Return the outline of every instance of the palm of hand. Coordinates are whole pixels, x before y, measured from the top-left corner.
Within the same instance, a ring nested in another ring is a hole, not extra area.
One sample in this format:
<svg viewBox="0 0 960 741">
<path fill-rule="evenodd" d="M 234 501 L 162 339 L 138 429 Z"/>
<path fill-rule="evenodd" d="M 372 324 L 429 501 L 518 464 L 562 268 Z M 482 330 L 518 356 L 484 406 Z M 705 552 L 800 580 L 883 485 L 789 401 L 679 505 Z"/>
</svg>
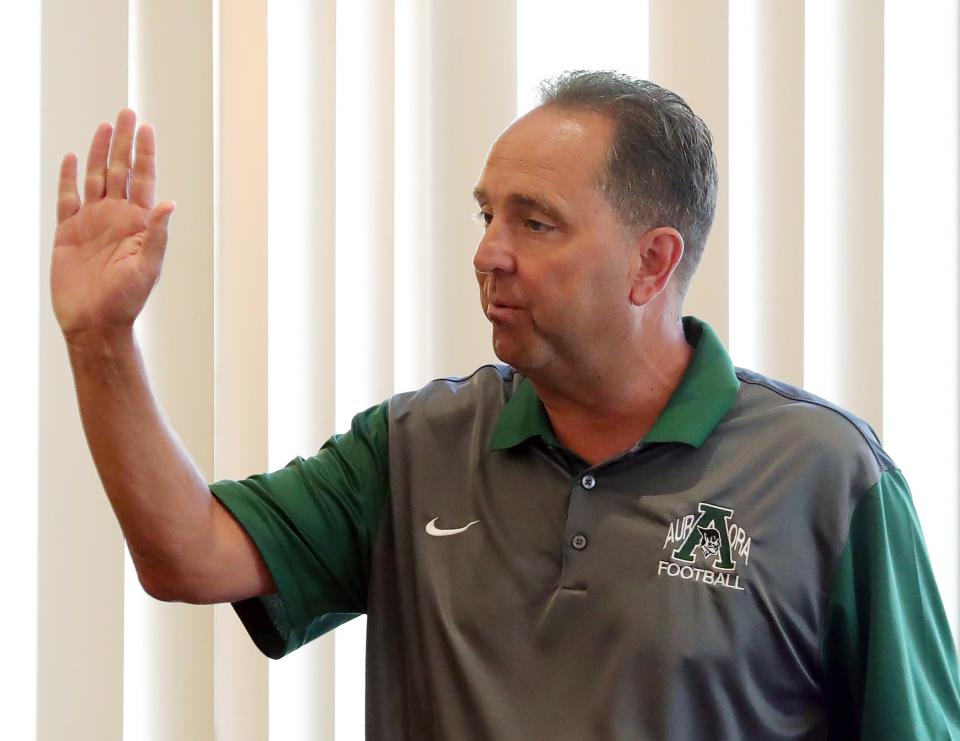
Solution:
<svg viewBox="0 0 960 741">
<path fill-rule="evenodd" d="M 50 279 L 55 315 L 65 335 L 101 328 L 130 326 L 140 312 L 159 276 L 167 235 L 167 222 L 174 206 L 170 201 L 153 208 L 155 176 L 153 131 L 148 127 L 141 127 L 137 140 L 137 155 L 131 178 L 130 155 L 136 116 L 126 108 L 118 117 L 109 167 L 106 160 L 110 141 L 110 125 L 99 126 L 91 145 L 85 184 L 85 201 L 81 207 L 76 187 L 76 159 L 71 153 L 66 156 L 61 167 L 57 229 L 55 234 Z"/>
<path fill-rule="evenodd" d="M 125 200 L 105 199 L 84 206 L 73 216 L 61 223 L 57 228 L 51 267 L 51 286 L 57 318 L 71 329 L 77 325 L 92 326 L 104 321 L 108 323 L 132 323 L 141 310 L 147 295 L 159 276 L 160 263 L 152 264 L 145 259 L 143 247 L 148 225 L 148 211 Z"/>
</svg>

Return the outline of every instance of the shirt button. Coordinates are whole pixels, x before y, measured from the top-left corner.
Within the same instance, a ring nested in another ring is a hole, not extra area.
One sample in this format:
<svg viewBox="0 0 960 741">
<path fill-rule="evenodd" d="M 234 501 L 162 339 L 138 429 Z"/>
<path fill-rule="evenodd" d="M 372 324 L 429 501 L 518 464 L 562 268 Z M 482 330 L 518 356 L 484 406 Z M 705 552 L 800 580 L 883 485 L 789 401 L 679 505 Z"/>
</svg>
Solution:
<svg viewBox="0 0 960 741">
<path fill-rule="evenodd" d="M 572 537 L 571 543 L 574 548 L 578 550 L 582 550 L 586 547 L 587 543 L 587 539 L 585 535 L 581 533 L 578 533 Z"/>
<path fill-rule="evenodd" d="M 585 489 L 590 490 L 594 488 L 596 484 L 596 480 L 593 475 L 587 474 L 581 480 L 581 484 Z"/>
</svg>

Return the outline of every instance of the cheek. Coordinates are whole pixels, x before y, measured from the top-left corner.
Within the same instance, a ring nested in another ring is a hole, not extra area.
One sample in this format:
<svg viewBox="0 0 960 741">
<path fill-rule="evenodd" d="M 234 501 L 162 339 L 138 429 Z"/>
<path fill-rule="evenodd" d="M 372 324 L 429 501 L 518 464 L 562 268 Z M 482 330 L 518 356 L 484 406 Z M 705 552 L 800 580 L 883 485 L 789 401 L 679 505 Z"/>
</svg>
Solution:
<svg viewBox="0 0 960 741">
<path fill-rule="evenodd" d="M 475 274 L 478 285 L 480 294 L 481 302 L 486 304 L 486 285 L 488 280 L 490 276 L 478 273 Z"/>
<path fill-rule="evenodd" d="M 562 310 L 565 305 L 577 303 L 577 274 L 567 266 L 561 263 L 542 262 L 526 266 L 526 275 L 518 272 L 521 278 L 519 283 L 527 301 L 535 313 L 547 314 Z"/>
<path fill-rule="evenodd" d="M 629 301 L 629 288 L 623 267 L 613 261 L 611 255 L 593 245 L 567 245 L 549 257 L 541 255 L 535 259 L 530 255 L 518 256 L 516 278 L 538 322 L 544 325 L 562 323 L 568 325 L 596 325 L 598 321 L 606 323 L 611 312 L 616 312 L 621 304 Z M 592 259 L 583 259 L 582 256 L 595 255 Z"/>
<path fill-rule="evenodd" d="M 566 320 L 569 324 L 578 326 L 586 332 L 600 334 L 604 333 L 620 320 L 620 313 L 629 305 L 629 287 L 623 277 L 622 272 L 616 272 L 614 267 L 609 265 L 599 269 L 595 266 L 580 266 L 576 269 L 563 271 L 556 282 L 557 301 L 567 308 Z"/>
</svg>

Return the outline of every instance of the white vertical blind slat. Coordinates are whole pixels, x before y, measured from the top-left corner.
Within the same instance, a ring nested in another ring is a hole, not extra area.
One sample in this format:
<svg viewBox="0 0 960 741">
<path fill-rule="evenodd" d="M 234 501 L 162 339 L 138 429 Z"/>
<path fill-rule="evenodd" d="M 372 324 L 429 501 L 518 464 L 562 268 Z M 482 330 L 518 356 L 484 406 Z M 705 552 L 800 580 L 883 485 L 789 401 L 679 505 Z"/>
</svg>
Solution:
<svg viewBox="0 0 960 741">
<path fill-rule="evenodd" d="M 40 231 L 39 448 L 41 452 L 39 476 L 38 651 L 38 738 L 42 741 L 119 739 L 122 723 L 123 626 L 123 547 L 120 531 L 98 479 L 83 436 L 63 339 L 53 316 L 49 295 L 49 266 L 55 223 L 55 202 L 60 161 L 67 151 L 77 152 L 81 174 L 86 164 L 86 152 L 95 127 L 125 105 L 127 97 L 127 8 L 125 0 L 94 0 L 81 4 L 66 0 L 46 0 L 42 6 L 41 150 L 40 167 L 41 216 Z"/>
<path fill-rule="evenodd" d="M 390 395 L 393 383 L 393 279 L 394 33 L 392 0 L 357 0 L 337 9 L 337 79 L 336 124 L 337 128 L 336 205 L 336 420 L 338 429 L 347 429 L 354 414 Z"/>
<path fill-rule="evenodd" d="M 803 35 L 803 3 L 771 3 L 760 0 L 747 0 L 730 4 L 730 141 L 729 176 L 722 186 L 729 194 L 730 241 L 729 245 L 730 349 L 737 363 L 801 387 L 803 380 Z"/>
<path fill-rule="evenodd" d="M 268 235 L 269 245 L 268 298 L 269 468 L 284 466 L 294 455 L 313 453 L 334 430 L 335 225 L 336 221 L 335 173 L 336 17 L 334 0 L 319 2 L 268 2 Z"/>
<path fill-rule="evenodd" d="M 430 328 L 435 309 L 429 260 L 430 246 L 435 238 L 432 217 L 434 210 L 426 193 L 431 193 L 434 167 L 431 71 L 434 54 L 430 41 L 433 28 L 429 13 L 430 0 L 411 0 L 397 4 L 395 11 L 395 58 L 394 81 L 395 88 L 394 235 L 394 388 L 400 390 L 417 388 L 435 369 L 435 343 Z"/>
<path fill-rule="evenodd" d="M 557 3 L 552 0 L 517 0 L 517 81 L 518 114 L 522 115 L 537 104 L 539 83 L 545 79 L 555 77 L 562 72 L 574 70 L 614 70 L 638 79 L 646 79 L 648 75 L 648 34 L 649 8 L 647 0 L 632 0 L 629 4 L 618 0 L 593 0 L 587 13 L 581 3 Z"/>
<path fill-rule="evenodd" d="M 12 114 L 0 119 L 0 139 L 13 145 L 5 148 L 7 172 L 16 176 L 0 179 L 0 203 L 15 206 L 4 211 L 4 271 L 7 279 L 0 295 L 0 335 L 4 347 L 0 375 L 0 407 L 3 411 L 3 422 L 0 426 L 0 460 L 9 494 L 4 501 L 4 517 L 9 526 L 0 545 L 0 562 L 14 566 L 6 570 L 5 594 L 15 596 L 16 608 L 0 612 L 0 632 L 17 640 L 8 641 L 0 671 L 0 713 L 4 732 L 12 738 L 37 739 L 37 601 L 38 503 L 36 498 L 39 456 L 38 443 L 38 376 L 40 276 L 46 274 L 41 265 L 38 239 L 46 243 L 50 235 L 40 233 L 40 200 L 54 200 L 54 193 L 40 193 L 40 94 L 41 16 L 39 4 L 27 3 L 8 6 L 0 30 L 0 89 L 5 90 L 5 104 Z"/>
<path fill-rule="evenodd" d="M 158 154 L 158 202 L 170 198 L 177 200 L 162 275 L 137 325 L 148 373 L 157 399 L 176 433 L 206 479 L 213 478 L 213 353 L 214 220 L 213 139 L 213 4 L 178 0 L 141 0 L 136 3 L 130 30 L 131 73 L 130 100 L 141 119 L 156 126 Z M 139 661 L 132 654 L 125 663 L 127 706 L 138 711 L 125 713 L 125 735 L 129 739 L 211 739 L 213 735 L 213 608 L 161 603 L 132 588 L 126 599 L 126 642 Z"/>
<path fill-rule="evenodd" d="M 805 54 L 804 297 L 804 378 L 807 389 L 826 398 L 867 420 L 881 434 L 883 223 L 883 5 L 869 0 L 808 0 L 805 12 L 805 46 L 817 52 Z"/>
</svg>

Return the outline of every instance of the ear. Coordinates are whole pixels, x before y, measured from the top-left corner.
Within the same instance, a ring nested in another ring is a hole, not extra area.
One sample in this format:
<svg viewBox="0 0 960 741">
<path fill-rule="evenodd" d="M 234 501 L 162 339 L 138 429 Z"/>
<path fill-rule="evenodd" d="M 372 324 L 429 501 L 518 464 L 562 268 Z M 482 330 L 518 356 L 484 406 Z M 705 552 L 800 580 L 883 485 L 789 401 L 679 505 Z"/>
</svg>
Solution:
<svg viewBox="0 0 960 741">
<path fill-rule="evenodd" d="M 679 263 L 684 251 L 683 238 L 677 230 L 670 227 L 656 227 L 645 232 L 638 236 L 634 245 L 635 251 L 631 277 L 630 301 L 637 306 L 644 306 L 652 300 L 665 288 Z"/>
</svg>

